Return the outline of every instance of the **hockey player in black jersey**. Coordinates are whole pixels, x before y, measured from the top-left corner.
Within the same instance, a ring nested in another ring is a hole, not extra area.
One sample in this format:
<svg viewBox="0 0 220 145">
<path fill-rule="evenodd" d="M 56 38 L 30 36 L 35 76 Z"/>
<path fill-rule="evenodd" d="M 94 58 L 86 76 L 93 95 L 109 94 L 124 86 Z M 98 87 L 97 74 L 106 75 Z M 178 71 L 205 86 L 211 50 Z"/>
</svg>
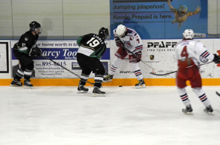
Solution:
<svg viewBox="0 0 220 145">
<path fill-rule="evenodd" d="M 99 34 L 90 33 L 80 37 L 77 41 L 77 43 L 79 47 L 77 54 L 77 60 L 79 65 L 82 70 L 80 81 L 78 87 L 78 91 L 83 92 L 88 92 L 88 88 L 85 88 L 84 86 L 91 72 L 93 72 L 95 75 L 95 79 L 94 77 L 95 82 L 93 92 L 95 97 L 97 95 L 104 96 L 105 94 L 106 93 L 100 90 L 103 81 L 103 77 L 105 73 L 105 69 L 103 65 L 100 60 L 106 49 L 105 39 L 106 39 L 109 34 L 108 29 L 103 27 L 99 30 Z"/>
<path fill-rule="evenodd" d="M 24 86 L 30 87 L 34 87 L 33 86 L 30 82 L 30 78 L 34 67 L 34 63 L 32 57 L 41 55 L 41 50 L 37 47 L 36 43 L 41 32 L 41 26 L 38 22 L 34 21 L 33 21 L 29 24 L 30 30 L 24 33 L 20 38 L 18 42 L 14 45 L 13 50 L 14 55 L 19 61 L 19 68 L 16 73 L 12 82 L 11 81 L 11 86 L 22 86 L 22 84 L 20 81 L 21 78 L 24 77 Z"/>
</svg>

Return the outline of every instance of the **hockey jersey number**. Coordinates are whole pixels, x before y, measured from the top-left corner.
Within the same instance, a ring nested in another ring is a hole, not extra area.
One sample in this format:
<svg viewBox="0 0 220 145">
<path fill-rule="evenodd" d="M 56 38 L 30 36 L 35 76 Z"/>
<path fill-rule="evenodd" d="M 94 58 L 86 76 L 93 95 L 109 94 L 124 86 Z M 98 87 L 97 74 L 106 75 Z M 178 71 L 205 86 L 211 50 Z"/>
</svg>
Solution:
<svg viewBox="0 0 220 145">
<path fill-rule="evenodd" d="M 100 43 L 98 40 L 93 37 L 85 44 L 87 44 L 91 47 L 97 47 Z"/>
<path fill-rule="evenodd" d="M 187 46 L 185 46 L 182 51 L 181 53 L 181 57 L 186 57 L 187 59 L 189 55 L 187 51 Z"/>
</svg>

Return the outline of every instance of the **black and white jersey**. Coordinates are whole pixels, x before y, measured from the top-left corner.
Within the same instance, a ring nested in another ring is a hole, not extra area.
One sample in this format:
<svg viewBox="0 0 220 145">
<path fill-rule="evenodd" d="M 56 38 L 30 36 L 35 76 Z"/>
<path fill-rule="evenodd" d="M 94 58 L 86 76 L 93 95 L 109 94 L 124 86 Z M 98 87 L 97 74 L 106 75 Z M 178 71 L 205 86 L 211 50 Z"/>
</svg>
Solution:
<svg viewBox="0 0 220 145">
<path fill-rule="evenodd" d="M 32 32 L 33 31 L 28 31 L 22 35 L 19 40 L 14 46 L 13 48 L 14 50 L 18 50 L 19 52 L 28 54 L 30 49 L 34 47 L 36 47 L 36 43 L 39 37 L 39 35 L 35 34 L 37 35 L 33 35 Z"/>
<path fill-rule="evenodd" d="M 96 58 L 100 59 L 104 53 L 106 49 L 106 45 L 104 40 L 102 38 L 101 39 L 99 35 L 91 33 L 92 34 L 88 34 L 81 37 L 77 40 L 77 44 L 79 45 L 79 48 L 77 53 L 80 53 L 90 57 L 98 57 Z"/>
</svg>

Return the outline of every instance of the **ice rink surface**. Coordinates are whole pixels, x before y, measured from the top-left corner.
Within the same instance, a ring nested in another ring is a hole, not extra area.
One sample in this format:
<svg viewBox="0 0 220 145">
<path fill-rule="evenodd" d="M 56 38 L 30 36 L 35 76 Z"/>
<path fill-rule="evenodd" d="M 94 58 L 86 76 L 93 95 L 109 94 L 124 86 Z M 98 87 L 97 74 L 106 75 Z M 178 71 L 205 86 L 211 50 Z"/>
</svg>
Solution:
<svg viewBox="0 0 220 145">
<path fill-rule="evenodd" d="M 147 87 L 143 89 L 136 89 L 133 87 L 104 87 L 100 90 L 107 92 L 106 97 L 92 97 L 92 86 L 88 93 L 77 93 L 77 87 L 35 87 L 31 89 L 8 87 L 0 87 L 0 145 L 220 145 L 220 98 L 215 93 L 215 91 L 220 92 L 220 86 L 207 86 L 203 87 L 213 107 L 214 111 L 211 115 L 204 112 L 204 106 L 192 91 L 190 87 L 187 87 L 188 94 L 192 104 L 194 114 L 188 115 L 183 114 L 181 110 L 184 106 L 180 99 L 174 86 L 170 87 L 164 87 Z"/>
</svg>

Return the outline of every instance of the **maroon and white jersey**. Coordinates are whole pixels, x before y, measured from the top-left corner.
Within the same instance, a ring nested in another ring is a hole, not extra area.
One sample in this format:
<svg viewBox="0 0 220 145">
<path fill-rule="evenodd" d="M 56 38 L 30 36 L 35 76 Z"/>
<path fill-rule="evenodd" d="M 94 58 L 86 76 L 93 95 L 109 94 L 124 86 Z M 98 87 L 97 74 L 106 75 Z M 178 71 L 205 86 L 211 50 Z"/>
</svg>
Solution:
<svg viewBox="0 0 220 145">
<path fill-rule="evenodd" d="M 127 34 L 126 36 L 122 38 L 117 36 L 116 31 L 116 29 L 113 30 L 113 33 L 115 38 L 118 37 L 124 44 L 124 46 L 132 52 L 135 53 L 141 51 L 142 51 L 143 47 L 143 44 L 141 39 L 139 35 L 136 31 L 132 29 L 127 27 Z"/>
<path fill-rule="evenodd" d="M 214 57 L 214 55 L 208 52 L 208 51 L 204 45 L 200 42 L 195 40 L 182 40 L 175 46 L 176 56 L 178 63 L 186 61 L 188 59 L 192 60 L 193 61 L 195 65 L 199 66 L 201 62 L 202 63 L 207 63 L 213 61 Z"/>
</svg>

